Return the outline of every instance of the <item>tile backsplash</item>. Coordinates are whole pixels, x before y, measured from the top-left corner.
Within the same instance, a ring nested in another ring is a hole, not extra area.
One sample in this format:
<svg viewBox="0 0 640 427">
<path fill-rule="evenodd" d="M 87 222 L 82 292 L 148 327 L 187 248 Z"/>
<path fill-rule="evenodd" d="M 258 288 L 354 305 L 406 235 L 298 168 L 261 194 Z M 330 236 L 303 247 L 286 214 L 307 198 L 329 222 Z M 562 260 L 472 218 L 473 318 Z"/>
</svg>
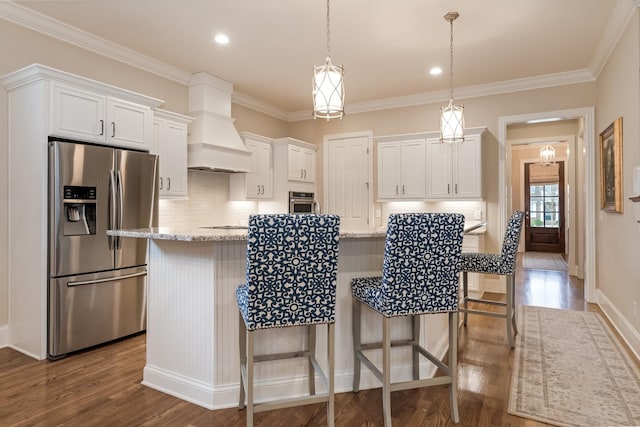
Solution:
<svg viewBox="0 0 640 427">
<path fill-rule="evenodd" d="M 386 226 L 389 214 L 394 213 L 428 212 L 439 213 L 460 213 L 464 215 L 466 222 L 482 221 L 486 221 L 486 201 L 394 201 L 381 203 L 381 225 Z"/>
<path fill-rule="evenodd" d="M 189 200 L 167 200 L 161 199 L 159 205 L 159 224 L 180 226 L 184 225 L 193 226 L 226 225 L 245 225 L 249 214 L 259 213 L 259 202 L 251 201 L 229 201 L 229 174 L 189 170 L 188 175 L 188 182 Z"/>
</svg>

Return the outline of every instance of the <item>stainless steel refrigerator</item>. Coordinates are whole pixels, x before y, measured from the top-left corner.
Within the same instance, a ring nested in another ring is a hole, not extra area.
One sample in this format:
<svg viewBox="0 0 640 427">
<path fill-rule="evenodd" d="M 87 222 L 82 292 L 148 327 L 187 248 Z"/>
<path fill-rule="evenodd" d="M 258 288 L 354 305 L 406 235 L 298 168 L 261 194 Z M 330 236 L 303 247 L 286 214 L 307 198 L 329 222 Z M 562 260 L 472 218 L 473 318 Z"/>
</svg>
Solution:
<svg viewBox="0 0 640 427">
<path fill-rule="evenodd" d="M 158 207 L 158 160 L 156 155 L 140 152 L 52 139 L 49 143 L 49 222 L 48 345 L 48 358 L 54 360 L 72 352 L 139 332 L 146 328 L 146 240 L 106 236 L 107 229 L 156 227 Z"/>
</svg>

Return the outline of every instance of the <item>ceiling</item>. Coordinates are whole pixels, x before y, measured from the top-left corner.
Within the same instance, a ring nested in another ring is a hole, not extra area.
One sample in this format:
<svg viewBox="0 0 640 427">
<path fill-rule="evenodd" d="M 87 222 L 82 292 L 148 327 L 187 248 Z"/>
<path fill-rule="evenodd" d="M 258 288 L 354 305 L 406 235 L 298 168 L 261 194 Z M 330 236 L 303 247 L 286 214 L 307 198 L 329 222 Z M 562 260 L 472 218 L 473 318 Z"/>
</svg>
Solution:
<svg viewBox="0 0 640 427">
<path fill-rule="evenodd" d="M 384 100 L 400 99 L 410 103 L 411 97 L 431 95 L 431 101 L 448 98 L 449 76 L 449 24 L 443 17 L 448 11 L 457 10 L 461 15 L 454 23 L 454 92 L 456 99 L 472 96 L 483 88 L 516 87 L 594 79 L 616 38 L 623 17 L 632 6 L 633 0 L 395 0 L 332 0 L 331 5 L 331 55 L 333 63 L 345 65 L 346 111 Z M 233 83 L 235 92 L 287 114 L 312 110 L 311 83 L 312 66 L 322 64 L 326 55 L 326 1 L 322 0 L 49 0 L 45 1 L 15 1 L 12 6 L 39 18 L 34 11 L 139 53 L 139 57 L 153 61 L 155 72 L 186 84 L 191 73 L 204 71 Z M 211 40 L 217 32 L 225 32 L 231 40 L 228 45 L 218 45 Z M 445 71 L 438 77 L 429 76 L 429 69 L 438 65 Z"/>
</svg>

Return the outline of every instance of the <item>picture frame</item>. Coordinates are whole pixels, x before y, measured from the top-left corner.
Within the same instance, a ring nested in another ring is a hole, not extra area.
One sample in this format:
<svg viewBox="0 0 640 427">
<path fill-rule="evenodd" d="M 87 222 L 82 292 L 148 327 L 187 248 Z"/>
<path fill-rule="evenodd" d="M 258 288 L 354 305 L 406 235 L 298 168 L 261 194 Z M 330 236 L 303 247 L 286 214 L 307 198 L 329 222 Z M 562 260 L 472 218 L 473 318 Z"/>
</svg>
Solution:
<svg viewBox="0 0 640 427">
<path fill-rule="evenodd" d="M 601 209 L 607 212 L 618 213 L 623 213 L 623 196 L 622 167 L 622 117 L 619 117 L 600 134 L 600 190 Z"/>
</svg>

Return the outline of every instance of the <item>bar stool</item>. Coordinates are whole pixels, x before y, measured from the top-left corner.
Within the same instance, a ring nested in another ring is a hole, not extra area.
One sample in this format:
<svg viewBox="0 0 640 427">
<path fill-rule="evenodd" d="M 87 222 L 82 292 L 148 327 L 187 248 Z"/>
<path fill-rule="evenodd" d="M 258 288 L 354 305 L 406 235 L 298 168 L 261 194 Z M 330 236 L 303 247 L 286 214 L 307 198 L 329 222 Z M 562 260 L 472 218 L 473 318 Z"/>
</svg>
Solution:
<svg viewBox="0 0 640 427">
<path fill-rule="evenodd" d="M 478 253 L 462 253 L 461 271 L 463 272 L 463 284 L 462 307 L 458 310 L 464 314 L 463 323 L 466 327 L 468 314 L 474 314 L 505 318 L 506 322 L 508 340 L 511 347 L 515 346 L 513 334 L 517 334 L 517 327 L 515 305 L 515 280 L 517 252 L 524 215 L 524 211 L 515 211 L 511 216 L 506 230 L 500 254 Z M 473 272 L 487 274 L 506 275 L 506 302 L 502 302 L 483 299 L 468 298 L 468 272 Z M 486 308 L 472 309 L 467 308 L 469 302 L 480 304 L 505 307 L 505 313 L 487 311 Z"/>
<path fill-rule="evenodd" d="M 457 401 L 457 339 L 459 268 L 463 236 L 464 216 L 459 214 L 422 213 L 418 214 L 393 214 L 389 216 L 385 247 L 382 277 L 354 278 L 351 283 L 352 289 L 352 316 L 354 351 L 354 368 L 353 389 L 355 393 L 359 390 L 361 362 L 365 364 L 382 384 L 384 427 L 391 427 L 391 412 L 390 393 L 393 391 L 445 384 L 450 384 L 451 417 L 456 424 L 459 420 Z M 448 366 L 420 345 L 420 314 L 448 313 L 449 333 Z M 392 346 L 412 346 L 413 380 L 391 384 L 390 375 L 391 370 L 390 350 Z M 382 343 L 361 343 L 361 309 L 362 305 L 383 316 Z M 407 340 L 390 341 L 390 320 L 398 316 L 411 316 L 412 338 Z M 423 356 L 443 371 L 446 375 L 425 379 L 419 379 L 419 354 Z M 378 369 L 363 352 L 368 350 L 381 348 L 383 355 L 382 370 Z"/>
<path fill-rule="evenodd" d="M 240 385 L 239 408 L 244 409 L 246 390 L 247 426 L 252 426 L 254 412 L 318 403 L 327 401 L 327 422 L 329 426 L 334 426 L 334 331 L 340 218 L 336 215 L 250 215 L 247 242 L 247 266 L 246 283 L 239 286 L 235 292 L 240 314 L 239 329 L 240 364 L 241 378 Z M 254 363 L 303 357 L 309 361 L 309 396 L 290 398 L 256 404 L 253 397 L 254 379 Z M 260 329 L 290 327 L 303 326 L 307 328 L 307 350 L 263 355 L 254 355 L 254 334 Z M 327 324 L 328 374 L 324 373 L 315 357 L 316 324 Z M 325 385 L 327 392 L 315 395 L 315 376 L 316 372 Z"/>
</svg>

